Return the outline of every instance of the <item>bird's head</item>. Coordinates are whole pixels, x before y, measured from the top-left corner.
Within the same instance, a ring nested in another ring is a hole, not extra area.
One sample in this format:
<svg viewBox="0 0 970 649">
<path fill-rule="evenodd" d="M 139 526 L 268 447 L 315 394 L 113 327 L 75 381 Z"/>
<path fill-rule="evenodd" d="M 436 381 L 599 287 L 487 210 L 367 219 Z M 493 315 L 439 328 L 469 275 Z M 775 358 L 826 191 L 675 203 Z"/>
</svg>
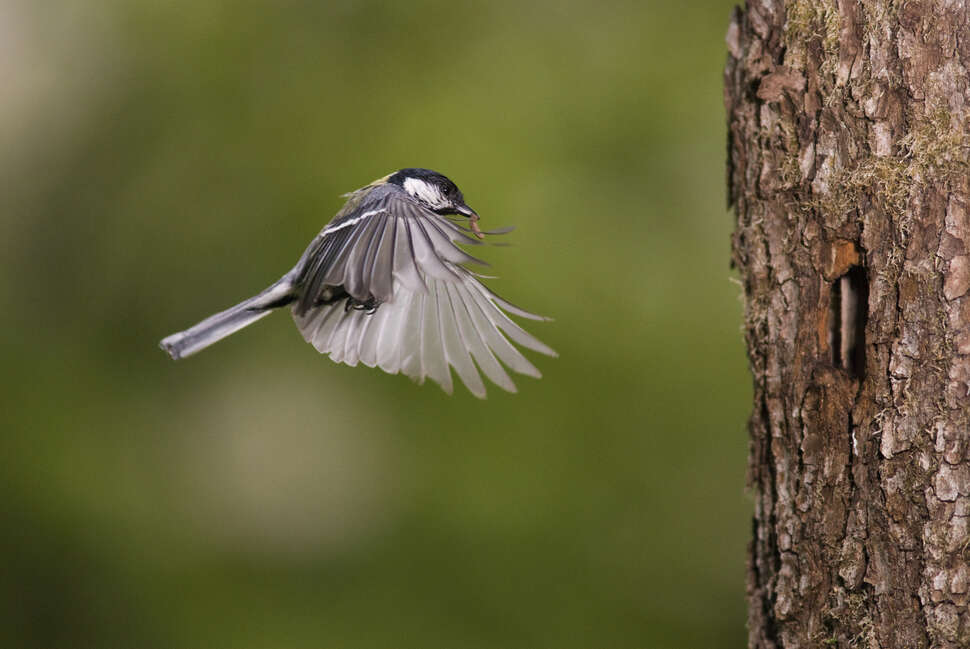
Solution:
<svg viewBox="0 0 970 649">
<path fill-rule="evenodd" d="M 387 182 L 401 187 L 408 196 L 428 209 L 439 214 L 460 214 L 477 221 L 478 216 L 465 202 L 462 193 L 453 182 L 443 175 L 432 170 L 417 168 L 405 168 L 387 177 Z"/>
</svg>

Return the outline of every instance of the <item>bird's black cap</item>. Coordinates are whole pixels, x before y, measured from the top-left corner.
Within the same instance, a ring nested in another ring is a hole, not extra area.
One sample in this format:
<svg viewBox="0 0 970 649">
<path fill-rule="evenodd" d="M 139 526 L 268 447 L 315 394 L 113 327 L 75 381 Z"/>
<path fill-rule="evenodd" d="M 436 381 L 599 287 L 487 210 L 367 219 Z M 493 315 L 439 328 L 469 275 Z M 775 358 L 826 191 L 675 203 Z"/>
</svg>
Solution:
<svg viewBox="0 0 970 649">
<path fill-rule="evenodd" d="M 449 179 L 441 173 L 429 169 L 421 168 L 403 168 L 391 175 L 387 180 L 388 182 L 399 186 L 403 186 L 404 181 L 409 178 L 413 178 L 436 184 L 443 187 L 449 186 L 457 189 L 457 186 Z"/>
</svg>

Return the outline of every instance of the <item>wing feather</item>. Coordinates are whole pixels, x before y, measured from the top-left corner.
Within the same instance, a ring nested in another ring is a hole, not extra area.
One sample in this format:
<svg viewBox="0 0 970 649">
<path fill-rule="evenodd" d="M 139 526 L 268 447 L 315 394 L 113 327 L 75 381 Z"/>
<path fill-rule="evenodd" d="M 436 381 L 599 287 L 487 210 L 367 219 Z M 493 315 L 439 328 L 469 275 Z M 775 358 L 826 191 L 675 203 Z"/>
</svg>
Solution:
<svg viewBox="0 0 970 649">
<path fill-rule="evenodd" d="M 362 265 L 367 253 L 367 249 L 376 233 L 379 223 L 378 212 L 374 211 L 370 216 L 362 217 L 361 222 L 354 227 L 343 247 L 336 257 L 330 268 L 326 270 L 324 280 L 325 285 L 334 286 L 343 286 L 345 291 L 350 295 L 361 300 L 366 300 L 369 296 L 369 290 L 370 278 L 364 276 Z"/>
<path fill-rule="evenodd" d="M 300 319 L 296 320 L 298 325 L 308 341 L 312 343 L 317 350 L 322 353 L 329 353 L 329 343 L 340 321 L 345 314 L 342 309 L 317 309 L 306 315 L 307 324 L 305 327 L 300 325 Z"/>
<path fill-rule="evenodd" d="M 366 316 L 368 323 L 367 327 L 360 342 L 361 352 L 361 362 L 370 367 L 376 367 L 379 361 L 378 344 L 383 329 L 386 325 L 391 309 L 379 309 L 374 313 Z"/>
<path fill-rule="evenodd" d="M 376 339 L 379 334 L 379 329 L 384 319 L 376 319 L 377 312 L 371 316 L 366 318 L 366 323 L 362 330 L 359 342 L 359 350 L 360 362 L 367 366 L 372 368 L 376 366 Z"/>
<path fill-rule="evenodd" d="M 344 354 L 347 337 L 347 331 L 351 319 L 356 312 L 345 311 L 337 323 L 332 335 L 329 340 L 328 345 L 328 351 L 331 359 L 336 362 L 341 363 L 344 359 Z"/>
<path fill-rule="evenodd" d="M 437 279 L 446 279 L 452 281 L 457 281 L 459 277 L 445 262 L 440 253 L 435 248 L 432 239 L 421 220 L 413 219 L 407 221 L 415 256 L 415 261 L 424 274 Z"/>
<path fill-rule="evenodd" d="M 474 291 L 466 291 L 463 296 L 471 303 L 467 305 L 470 314 L 485 342 L 488 347 L 504 364 L 515 372 L 541 379 L 541 372 L 516 349 L 500 331 L 495 322 L 486 316 L 486 308 L 479 303 L 480 295 Z"/>
<path fill-rule="evenodd" d="M 453 393 L 453 384 L 448 362 L 446 358 L 441 333 L 441 328 L 436 294 L 430 291 L 426 295 L 424 301 L 423 324 L 421 332 L 421 353 L 424 375 L 429 377 L 440 385 L 445 392 L 449 394 Z"/>
<path fill-rule="evenodd" d="M 484 299 L 477 302 L 484 307 L 487 317 L 492 321 L 514 342 L 522 346 L 552 357 L 559 356 L 556 352 L 524 330 L 507 316 L 493 301 L 492 294 L 475 280 L 473 285 L 476 290 Z"/>
<path fill-rule="evenodd" d="M 404 288 L 411 291 L 426 291 L 426 286 L 422 276 L 417 266 L 414 246 L 409 226 L 403 218 L 395 221 L 395 242 L 393 271 L 394 279 L 399 280 Z"/>
<path fill-rule="evenodd" d="M 307 262 L 301 273 L 302 277 L 303 290 L 298 304 L 300 314 L 304 313 L 315 303 L 325 287 L 324 282 L 327 270 L 333 263 L 334 259 L 346 242 L 350 232 L 349 228 L 327 235 L 318 235 L 310 245 L 304 254 L 302 260 Z"/>
<path fill-rule="evenodd" d="M 485 397 L 485 387 L 470 355 L 460 336 L 453 306 L 447 288 L 447 284 L 436 283 L 434 293 L 438 308 L 440 339 L 443 343 L 446 360 L 454 369 L 471 393 L 480 398 Z"/>
<path fill-rule="evenodd" d="M 488 347 L 481 332 L 473 321 L 466 302 L 463 297 L 463 285 L 449 284 L 446 287 L 456 314 L 456 318 L 461 339 L 478 366 L 488 379 L 506 391 L 513 393 L 517 391 L 514 384 Z"/>
<path fill-rule="evenodd" d="M 427 374 L 424 368 L 424 363 L 422 355 L 422 334 L 424 327 L 424 302 L 428 295 L 427 290 L 415 293 L 409 293 L 411 299 L 408 308 L 408 312 L 402 324 L 402 337 L 400 345 L 401 361 L 401 372 L 422 384 Z"/>
<path fill-rule="evenodd" d="M 349 318 L 344 348 L 344 357 L 343 362 L 350 366 L 356 366 L 360 360 L 360 347 L 361 333 L 364 327 L 366 327 L 368 319 L 363 312 L 359 310 L 355 310 L 353 314 Z"/>
<path fill-rule="evenodd" d="M 412 296 L 408 294 L 402 294 L 399 298 L 394 308 L 388 310 L 388 318 L 387 323 L 378 340 L 378 366 L 387 373 L 397 374 L 401 366 L 401 340 L 403 331 L 409 326 L 407 319 L 409 315 L 409 306 Z"/>
<path fill-rule="evenodd" d="M 451 225 L 448 221 L 440 218 L 434 219 L 422 219 L 416 218 L 414 222 L 422 224 L 431 241 L 433 249 L 441 260 L 456 264 L 474 263 L 479 265 L 488 266 L 487 262 L 470 255 L 454 244 L 453 238 L 448 236 L 442 228 Z"/>
<path fill-rule="evenodd" d="M 395 241 L 398 230 L 396 224 L 392 222 L 391 217 L 385 214 L 381 216 L 382 222 L 379 238 L 369 261 L 369 270 L 371 281 L 370 291 L 373 296 L 382 302 L 390 301 L 393 295 L 393 272 L 395 260 Z"/>
</svg>

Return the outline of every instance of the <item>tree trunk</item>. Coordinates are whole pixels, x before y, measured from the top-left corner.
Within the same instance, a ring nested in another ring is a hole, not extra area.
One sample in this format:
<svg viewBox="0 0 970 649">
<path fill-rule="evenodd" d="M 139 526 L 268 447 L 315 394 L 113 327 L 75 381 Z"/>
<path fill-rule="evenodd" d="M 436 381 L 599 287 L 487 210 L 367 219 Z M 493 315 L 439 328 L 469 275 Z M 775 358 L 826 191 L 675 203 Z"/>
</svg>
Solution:
<svg viewBox="0 0 970 649">
<path fill-rule="evenodd" d="M 970 647 L 970 535 L 970 192 L 968 118 L 970 51 L 970 10 L 960 1 L 749 0 L 746 9 L 736 11 L 727 34 L 726 104 L 729 121 L 729 190 L 737 216 L 732 255 L 744 286 L 746 339 L 754 383 L 749 473 L 755 508 L 748 569 L 750 647 L 879 647 L 883 648 Z"/>
</svg>

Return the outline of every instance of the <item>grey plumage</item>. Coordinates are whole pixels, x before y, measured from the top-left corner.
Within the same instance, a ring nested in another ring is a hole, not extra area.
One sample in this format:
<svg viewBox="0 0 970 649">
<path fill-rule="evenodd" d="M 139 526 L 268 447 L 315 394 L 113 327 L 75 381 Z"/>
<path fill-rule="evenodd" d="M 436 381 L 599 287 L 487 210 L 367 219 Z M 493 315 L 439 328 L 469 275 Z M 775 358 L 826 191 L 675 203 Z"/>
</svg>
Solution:
<svg viewBox="0 0 970 649">
<path fill-rule="evenodd" d="M 289 273 L 259 294 L 228 309 L 209 317 L 188 329 L 171 335 L 163 339 L 160 343 L 161 348 L 168 352 L 173 359 L 183 358 L 196 353 L 244 327 L 266 316 L 281 302 L 286 302 L 288 297 L 294 294 L 297 289 Z"/>
<path fill-rule="evenodd" d="M 309 245 L 295 267 L 276 283 L 253 298 L 209 318 L 187 330 L 165 338 L 160 344 L 175 359 L 193 354 L 282 306 L 291 305 L 294 319 L 304 339 L 333 360 L 353 366 L 359 363 L 395 374 L 400 372 L 421 383 L 428 377 L 452 393 L 451 367 L 474 395 L 484 398 L 486 391 L 479 370 L 496 385 L 512 393 L 517 389 L 505 369 L 538 378 L 542 374 L 512 343 L 552 356 L 557 354 L 510 319 L 506 313 L 535 320 L 547 319 L 518 308 L 488 290 L 464 264 L 485 264 L 456 245 L 482 243 L 448 215 L 458 213 L 475 215 L 456 188 L 429 195 L 437 204 L 427 203 L 429 189 L 408 179 L 408 189 L 394 180 L 418 178 L 423 182 L 451 183 L 446 178 L 428 170 L 403 170 L 348 195 L 347 204 Z"/>
</svg>

